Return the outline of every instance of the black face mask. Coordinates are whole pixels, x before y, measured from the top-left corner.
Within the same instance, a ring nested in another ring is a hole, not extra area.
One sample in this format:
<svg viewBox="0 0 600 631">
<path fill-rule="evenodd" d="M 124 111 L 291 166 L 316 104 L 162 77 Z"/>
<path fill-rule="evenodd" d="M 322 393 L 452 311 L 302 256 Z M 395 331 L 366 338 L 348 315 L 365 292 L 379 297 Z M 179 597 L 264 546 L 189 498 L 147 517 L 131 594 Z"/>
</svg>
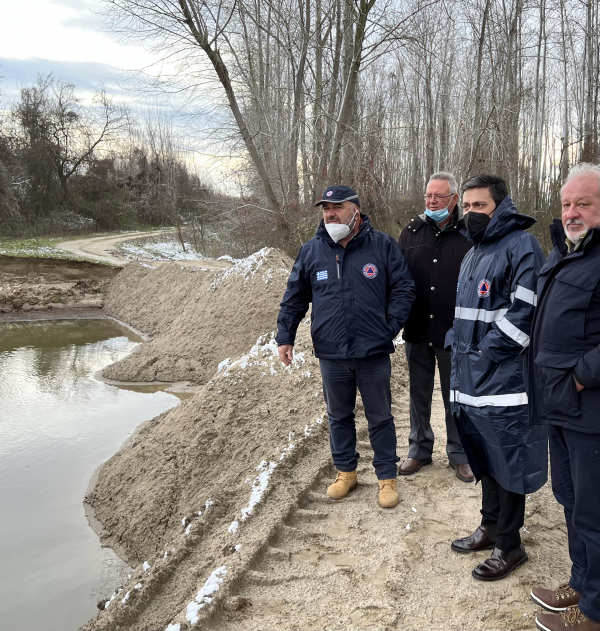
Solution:
<svg viewBox="0 0 600 631">
<path fill-rule="evenodd" d="M 463 219 L 464 225 L 474 240 L 477 235 L 478 237 L 477 242 L 482 238 L 485 230 L 491 219 L 491 218 L 488 214 L 471 211 L 464 215 Z"/>
</svg>

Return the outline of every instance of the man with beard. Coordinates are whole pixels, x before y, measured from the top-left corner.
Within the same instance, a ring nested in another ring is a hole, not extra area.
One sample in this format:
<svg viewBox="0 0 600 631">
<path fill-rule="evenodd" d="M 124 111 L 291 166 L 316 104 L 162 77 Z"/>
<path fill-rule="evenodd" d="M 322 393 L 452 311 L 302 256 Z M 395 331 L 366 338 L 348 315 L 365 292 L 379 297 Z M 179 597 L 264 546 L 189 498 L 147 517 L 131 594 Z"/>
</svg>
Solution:
<svg viewBox="0 0 600 631">
<path fill-rule="evenodd" d="M 311 330 L 315 356 L 319 358 L 325 399 L 329 419 L 330 443 L 337 476 L 326 492 L 332 499 L 341 500 L 358 485 L 356 470 L 359 456 L 356 450 L 355 408 L 357 387 L 361 394 L 368 423 L 369 437 L 374 453 L 373 464 L 379 483 L 379 505 L 387 509 L 398 505 L 397 478 L 396 431 L 391 411 L 390 354 L 394 352 L 393 340 L 404 326 L 415 295 L 413 282 L 398 244 L 388 235 L 373 229 L 367 216 L 360 213 L 359 198 L 355 191 L 346 186 L 330 186 L 315 205 L 322 207 L 323 219 L 314 237 L 302 246 L 290 275 L 278 319 L 277 343 L 281 360 L 287 366 L 293 361 L 293 346 L 298 326 L 312 301 Z"/>
<path fill-rule="evenodd" d="M 451 401 L 462 443 L 476 479 L 482 482 L 482 522 L 472 535 L 452 542 L 451 548 L 460 554 L 492 549 L 491 557 L 473 569 L 472 574 L 477 580 L 490 581 L 504 578 L 528 559 L 521 542 L 519 530 L 524 524 L 525 494 L 538 490 L 547 481 L 547 442 L 544 425 L 530 425 L 524 379 L 523 355 L 529 344 L 529 337 L 536 301 L 535 293 L 539 269 L 545 260 L 536 237 L 524 231 L 535 223 L 535 219 L 519 214 L 508 194 L 504 180 L 494 175 L 478 175 L 467 180 L 462 187 L 465 234 L 475 245 L 462 262 L 458 283 L 454 324 L 445 341 L 452 346 Z"/>
<path fill-rule="evenodd" d="M 557 219 L 550 227 L 554 248 L 541 270 L 537 289 L 538 305 L 532 329 L 529 367 L 531 411 L 547 422 L 553 490 L 556 500 L 563 506 L 567 527 L 569 552 L 572 563 L 570 580 L 556 589 L 534 588 L 531 593 L 532 599 L 551 613 L 537 615 L 536 624 L 541 631 L 600 631 L 600 166 L 583 163 L 572 168 L 561 192 L 562 220 Z"/>
</svg>

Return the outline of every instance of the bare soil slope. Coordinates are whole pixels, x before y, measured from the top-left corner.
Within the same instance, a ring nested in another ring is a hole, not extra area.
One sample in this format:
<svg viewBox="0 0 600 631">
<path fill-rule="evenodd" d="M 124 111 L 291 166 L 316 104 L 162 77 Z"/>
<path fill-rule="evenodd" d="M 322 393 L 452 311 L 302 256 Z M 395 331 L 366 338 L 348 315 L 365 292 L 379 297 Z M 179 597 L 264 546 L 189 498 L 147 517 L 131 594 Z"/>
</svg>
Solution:
<svg viewBox="0 0 600 631">
<path fill-rule="evenodd" d="M 127 266 L 113 284 L 107 298 L 105 310 L 108 314 L 126 322 L 145 332 L 154 334 L 155 338 L 128 357 L 105 370 L 104 376 L 112 380 L 141 382 L 164 381 L 187 381 L 203 384 L 213 375 L 222 360 L 238 357 L 248 350 L 259 336 L 274 329 L 281 299 L 293 261 L 277 250 L 264 249 L 221 272 L 213 273 L 166 263 L 155 269 L 133 264 Z"/>
<path fill-rule="evenodd" d="M 527 596 L 534 584 L 555 585 L 569 576 L 565 522 L 548 486 L 528 499 L 524 540 L 531 560 L 504 581 L 483 584 L 471 578 L 471 569 L 488 554 L 458 555 L 448 547 L 453 538 L 470 533 L 480 522 L 480 487 L 459 482 L 447 464 L 444 448 L 444 413 L 439 388 L 435 392 L 432 421 L 437 437 L 433 465 L 412 476 L 399 478 L 400 505 L 391 511 L 379 508 L 365 421 L 359 398 L 357 409 L 360 460 L 358 489 L 342 502 L 331 502 L 324 493 L 333 476 L 318 364 L 312 356 L 308 320 L 299 327 L 294 366 L 286 369 L 279 363 L 271 331 L 291 261 L 271 250 L 235 269 L 204 280 L 196 273 L 139 270 L 126 281 L 151 303 L 159 283 L 167 293 L 172 285 L 185 304 L 170 323 L 167 308 L 161 303 L 154 320 L 158 336 L 146 348 L 158 343 L 175 358 L 196 343 L 199 353 L 210 341 L 202 326 L 214 327 L 220 314 L 192 298 L 205 295 L 224 311 L 230 308 L 225 331 L 212 331 L 230 350 L 211 360 L 214 367 L 224 358 L 199 394 L 149 423 L 105 465 L 86 500 L 102 524 L 100 538 L 137 566 L 128 582 L 101 605 L 101 613 L 82 628 L 86 631 L 118 629 L 160 631 L 263 629 L 531 629 L 536 608 Z M 405 457 L 409 424 L 406 363 L 401 347 L 392 357 L 393 410 L 397 425 L 399 455 Z M 249 326 L 263 329 L 237 356 L 231 351 Z M 139 329 L 148 316 L 139 308 L 130 314 Z M 162 375 L 173 381 L 172 364 L 164 364 Z M 161 361 L 159 346 L 151 350 L 156 363 Z"/>
</svg>

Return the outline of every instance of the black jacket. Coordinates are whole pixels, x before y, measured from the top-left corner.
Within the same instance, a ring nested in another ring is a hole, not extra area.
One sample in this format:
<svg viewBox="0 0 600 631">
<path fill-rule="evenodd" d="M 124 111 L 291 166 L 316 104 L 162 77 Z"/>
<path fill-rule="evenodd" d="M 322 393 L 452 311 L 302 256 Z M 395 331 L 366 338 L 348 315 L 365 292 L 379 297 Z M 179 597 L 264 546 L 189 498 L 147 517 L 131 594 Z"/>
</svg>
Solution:
<svg viewBox="0 0 600 631">
<path fill-rule="evenodd" d="M 357 235 L 344 247 L 332 240 L 322 222 L 313 238 L 302 246 L 291 272 L 278 316 L 277 344 L 294 344 L 297 328 L 312 301 L 311 332 L 316 357 L 327 359 L 361 358 L 394 352 L 393 341 L 405 323 L 414 299 L 414 284 L 401 251 L 393 238 L 372 228 L 368 217 L 361 215 L 363 222 Z"/>
<path fill-rule="evenodd" d="M 537 289 L 538 305 L 533 324 L 529 367 L 531 412 L 549 423 L 588 433 L 600 434 L 600 228 L 592 229 L 578 250 L 568 255 L 561 220 L 557 219 L 550 227 L 554 248 L 541 270 Z M 574 378 L 585 388 L 577 394 Z"/>
<path fill-rule="evenodd" d="M 478 443 L 484 445 L 478 457 L 484 459 L 483 467 L 506 490 L 521 494 L 535 492 L 547 481 L 547 438 L 545 425 L 530 423 L 524 377 L 524 355 L 530 343 L 530 333 L 535 307 L 535 292 L 539 271 L 545 260 L 537 238 L 525 231 L 535 223 L 535 219 L 518 213 L 510 197 L 506 197 L 498 206 L 481 239 L 463 260 L 458 282 L 454 325 L 447 335 L 447 342 L 452 344 L 451 405 L 453 413 L 466 418 L 471 426 L 469 432 L 478 436 Z M 476 469 L 477 458 L 470 456 L 468 440 L 462 440 L 476 478 L 480 476 Z M 458 427 L 463 439 L 462 427 L 460 422 Z"/>
<path fill-rule="evenodd" d="M 442 231 L 436 222 L 424 214 L 417 217 L 402 231 L 398 242 L 402 250 L 416 287 L 416 297 L 403 332 L 403 339 L 408 342 L 443 347 L 446 333 L 453 325 L 457 281 L 461 263 L 465 255 L 472 248 L 472 243 L 462 235 L 458 227 L 458 213 L 456 208 L 451 219 Z"/>
</svg>

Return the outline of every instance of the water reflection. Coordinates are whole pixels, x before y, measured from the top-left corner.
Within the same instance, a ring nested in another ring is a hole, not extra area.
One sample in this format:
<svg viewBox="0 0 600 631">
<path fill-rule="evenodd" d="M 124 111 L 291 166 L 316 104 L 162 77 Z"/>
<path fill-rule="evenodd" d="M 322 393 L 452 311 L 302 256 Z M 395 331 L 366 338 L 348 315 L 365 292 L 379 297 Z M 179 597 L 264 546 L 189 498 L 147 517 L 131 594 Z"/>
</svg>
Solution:
<svg viewBox="0 0 600 631">
<path fill-rule="evenodd" d="M 0 524 L 0 594 L 0 627 L 16 631 L 76 629 L 95 613 L 95 602 L 112 591 L 129 569 L 109 550 L 103 550 L 85 518 L 82 501 L 90 477 L 96 467 L 111 456 L 139 422 L 152 418 L 177 404 L 178 398 L 164 392 L 145 394 L 111 386 L 94 380 L 94 373 L 129 353 L 137 342 L 133 335 L 108 320 L 0 324 L 0 505 L 3 509 Z"/>
</svg>

